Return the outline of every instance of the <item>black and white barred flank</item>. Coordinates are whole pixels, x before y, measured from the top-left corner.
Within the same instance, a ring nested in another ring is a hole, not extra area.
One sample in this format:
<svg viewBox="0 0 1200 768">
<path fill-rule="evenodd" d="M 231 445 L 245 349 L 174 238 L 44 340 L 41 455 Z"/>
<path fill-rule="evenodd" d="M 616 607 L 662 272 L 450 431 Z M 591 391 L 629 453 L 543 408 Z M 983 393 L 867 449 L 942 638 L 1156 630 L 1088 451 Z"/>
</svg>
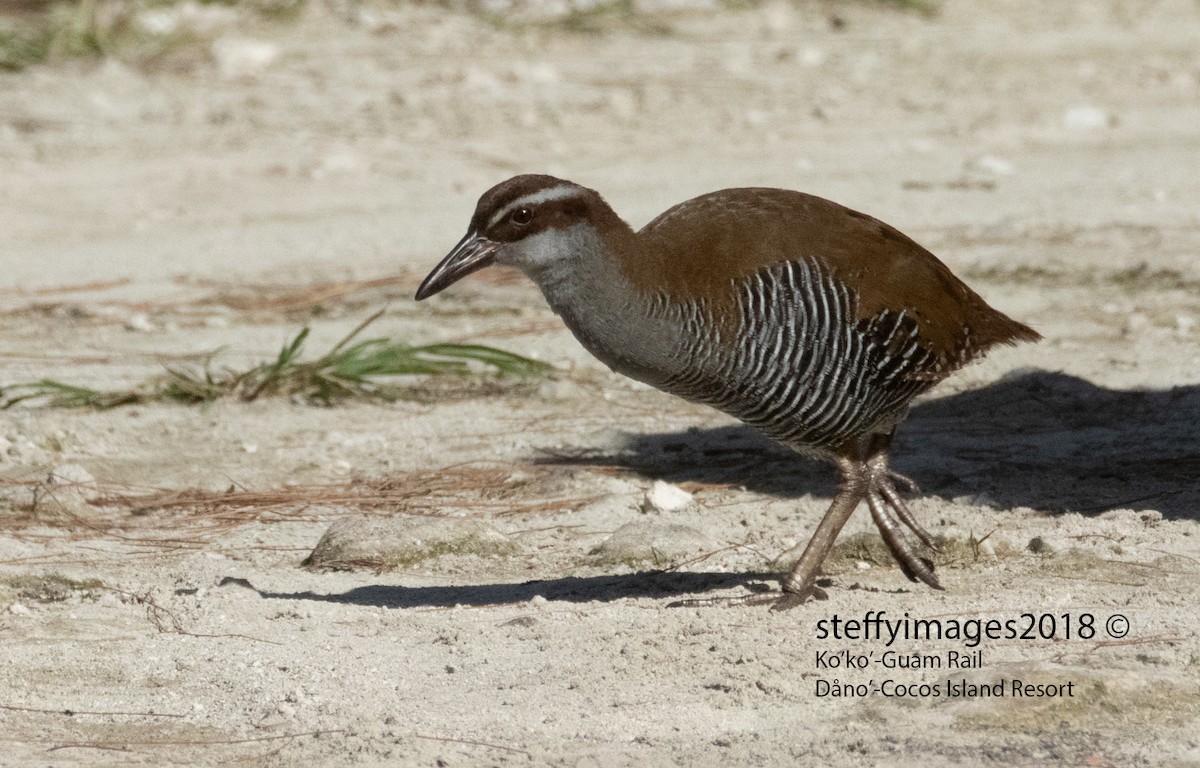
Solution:
<svg viewBox="0 0 1200 768">
<path fill-rule="evenodd" d="M 716 408 L 762 430 L 767 436 L 802 451 L 824 455 L 837 449 L 848 439 L 889 429 L 904 416 L 910 399 L 931 387 L 960 362 L 938 357 L 920 343 L 918 323 L 904 311 L 886 311 L 858 321 L 857 298 L 846 284 L 817 261 L 792 261 L 766 268 L 735 285 L 739 325 L 729 341 L 713 334 L 722 324 L 714 322 L 707 301 L 672 303 L 663 296 L 655 298 L 654 313 L 671 317 L 686 332 L 682 352 L 687 366 L 662 385 L 666 391 Z"/>
</svg>

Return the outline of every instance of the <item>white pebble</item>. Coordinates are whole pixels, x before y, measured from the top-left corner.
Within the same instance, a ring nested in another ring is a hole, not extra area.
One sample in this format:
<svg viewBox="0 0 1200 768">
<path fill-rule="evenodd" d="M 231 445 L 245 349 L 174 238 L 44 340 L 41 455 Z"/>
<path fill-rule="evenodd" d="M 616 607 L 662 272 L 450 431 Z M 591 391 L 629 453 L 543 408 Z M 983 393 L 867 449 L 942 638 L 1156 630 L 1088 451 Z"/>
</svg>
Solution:
<svg viewBox="0 0 1200 768">
<path fill-rule="evenodd" d="M 343 175 L 359 173 L 367 169 L 368 165 L 361 155 L 351 150 L 345 149 L 338 149 L 324 156 L 320 161 L 317 167 L 312 170 L 311 174 L 313 178 L 320 179 L 328 176 Z"/>
<path fill-rule="evenodd" d="M 211 51 L 221 76 L 230 79 L 252 77 L 261 73 L 277 60 L 282 50 L 277 44 L 266 41 L 243 38 L 221 37 L 212 44 Z"/>
<path fill-rule="evenodd" d="M 695 499 L 693 495 L 676 486 L 660 480 L 654 482 L 645 495 L 642 506 L 643 512 L 651 512 L 668 513 L 682 510 L 695 503 Z"/>
<path fill-rule="evenodd" d="M 993 155 L 984 155 L 968 160 L 965 166 L 967 170 L 998 176 L 1006 176 L 1011 175 L 1016 171 L 1013 163 L 1003 158 Z"/>
<path fill-rule="evenodd" d="M 138 312 L 132 314 L 125 319 L 124 326 L 126 330 L 138 332 L 147 332 L 152 331 L 156 328 L 149 318 L 145 313 Z"/>
<path fill-rule="evenodd" d="M 801 64 L 808 67 L 817 67 L 826 63 L 827 55 L 825 51 L 819 48 L 813 47 L 807 47 L 801 53 L 799 59 Z"/>
<path fill-rule="evenodd" d="M 1109 110 L 1093 105 L 1078 105 L 1069 108 L 1064 112 L 1062 120 L 1064 127 L 1074 130 L 1095 130 L 1116 125 L 1116 117 Z"/>
<path fill-rule="evenodd" d="M 168 9 L 147 9 L 137 15 L 135 22 L 142 31 L 152 35 L 168 35 L 173 33 L 180 27 L 180 18 L 178 14 Z"/>
<path fill-rule="evenodd" d="M 56 485 L 79 486 L 94 485 L 97 480 L 84 468 L 77 464 L 68 463 L 55 466 L 51 470 L 47 478 L 48 484 Z"/>
</svg>

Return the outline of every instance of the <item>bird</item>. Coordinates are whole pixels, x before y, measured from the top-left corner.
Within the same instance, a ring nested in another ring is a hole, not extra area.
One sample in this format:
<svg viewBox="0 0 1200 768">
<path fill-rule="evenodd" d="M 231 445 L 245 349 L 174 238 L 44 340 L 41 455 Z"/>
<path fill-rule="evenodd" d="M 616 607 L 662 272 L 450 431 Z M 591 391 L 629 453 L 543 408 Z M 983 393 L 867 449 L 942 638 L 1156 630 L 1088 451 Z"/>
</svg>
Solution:
<svg viewBox="0 0 1200 768">
<path fill-rule="evenodd" d="M 414 297 L 420 302 L 492 263 L 516 267 L 539 287 L 545 299 L 586 350 L 616 372 L 692 402 L 706 404 L 737 419 L 802 455 L 836 464 L 839 489 L 799 558 L 777 588 L 728 598 L 689 599 L 675 604 L 768 604 L 780 611 L 829 595 L 816 583 L 822 565 L 845 523 L 864 500 L 884 542 L 908 579 L 942 590 L 933 562 L 915 549 L 904 529 L 934 552 L 938 543 L 920 524 L 899 491 L 920 492 L 915 482 L 890 468 L 890 444 L 913 399 L 995 346 L 1039 341 L 1038 332 L 991 307 L 927 249 L 881 220 L 808 193 L 765 187 L 730 188 L 705 194 L 675 205 L 635 232 L 594 189 L 548 175 L 524 174 L 497 184 L 480 197 L 465 235 L 422 281 Z"/>
</svg>

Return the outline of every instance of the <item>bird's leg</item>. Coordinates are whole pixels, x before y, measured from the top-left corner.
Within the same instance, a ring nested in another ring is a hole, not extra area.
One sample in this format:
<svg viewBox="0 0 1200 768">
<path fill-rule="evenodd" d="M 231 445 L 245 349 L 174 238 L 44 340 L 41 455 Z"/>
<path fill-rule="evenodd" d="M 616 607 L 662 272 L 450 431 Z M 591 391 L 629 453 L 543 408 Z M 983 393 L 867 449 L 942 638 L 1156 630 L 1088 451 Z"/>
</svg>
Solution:
<svg viewBox="0 0 1200 768">
<path fill-rule="evenodd" d="M 838 492 L 799 559 L 785 578 L 782 585 L 783 594 L 773 606 L 773 610 L 786 610 L 802 603 L 811 598 L 826 599 L 826 595 L 815 583 L 817 574 L 833 545 L 838 535 L 869 489 L 869 468 L 856 456 L 844 456 L 838 456 L 837 463 L 841 476 Z"/>
<path fill-rule="evenodd" d="M 888 468 L 888 450 L 892 435 L 888 433 L 884 435 L 873 435 L 868 444 L 866 465 L 869 477 L 867 500 L 873 518 L 885 543 L 907 577 L 913 581 L 921 581 L 936 589 L 942 588 L 935 574 L 932 562 L 917 555 L 901 529 L 901 523 L 906 526 L 927 546 L 937 552 L 938 548 L 933 538 L 918 522 L 895 488 L 894 481 L 900 478 L 902 483 L 915 486 L 911 481 Z"/>
<path fill-rule="evenodd" d="M 850 441 L 840 450 L 836 460 L 841 478 L 838 492 L 800 557 L 783 581 L 781 591 L 769 591 L 728 598 L 703 598 L 673 602 L 671 606 L 753 605 L 772 604 L 772 610 L 786 610 L 812 599 L 827 600 L 827 594 L 814 583 L 821 567 L 841 530 L 861 501 L 866 500 L 873 519 L 884 541 L 903 572 L 910 580 L 923 582 L 936 589 L 942 589 L 931 561 L 917 555 L 902 528 L 907 527 L 927 546 L 936 551 L 937 547 L 933 538 L 919 523 L 896 489 L 896 483 L 916 490 L 915 482 L 888 468 L 888 451 L 892 434 L 871 436 L 867 443 L 864 460 L 859 444 Z"/>
<path fill-rule="evenodd" d="M 857 444 L 849 443 L 836 460 L 841 476 L 838 493 L 813 534 L 800 558 L 782 582 L 782 590 L 763 592 L 730 598 L 707 598 L 677 601 L 668 607 L 688 607 L 722 605 L 749 605 L 772 604 L 772 610 L 787 610 L 811 599 L 827 600 L 827 594 L 815 584 L 817 575 L 837 536 L 866 494 L 869 487 L 869 469 L 860 457 Z"/>
</svg>

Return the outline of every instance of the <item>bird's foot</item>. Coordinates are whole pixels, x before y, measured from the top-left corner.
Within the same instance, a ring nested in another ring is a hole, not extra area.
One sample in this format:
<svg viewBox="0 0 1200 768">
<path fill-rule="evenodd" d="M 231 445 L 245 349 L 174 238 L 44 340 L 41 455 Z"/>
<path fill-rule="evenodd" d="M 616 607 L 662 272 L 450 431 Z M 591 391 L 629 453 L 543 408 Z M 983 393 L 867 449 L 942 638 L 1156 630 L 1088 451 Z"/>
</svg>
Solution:
<svg viewBox="0 0 1200 768">
<path fill-rule="evenodd" d="M 868 460 L 869 476 L 866 497 L 871 514 L 885 543 L 907 577 L 913 581 L 920 581 L 935 589 L 943 589 L 936 576 L 933 562 L 929 559 L 918 555 L 903 532 L 902 525 L 908 528 L 927 547 L 936 552 L 940 550 L 931 535 L 923 528 L 896 489 L 896 481 L 911 488 L 915 488 L 916 484 L 906 477 L 887 468 L 887 453 L 880 453 Z"/>
<path fill-rule="evenodd" d="M 673 602 L 668 607 L 737 606 L 770 604 L 773 610 L 788 610 L 812 599 L 825 600 L 828 596 L 816 583 L 818 573 L 838 534 L 859 503 L 865 498 L 883 539 L 904 573 L 911 581 L 921 581 L 933 588 L 941 590 L 932 561 L 918 555 L 904 533 L 905 526 L 926 546 L 934 551 L 938 550 L 935 540 L 919 523 L 900 495 L 897 484 L 909 490 L 917 490 L 914 481 L 889 469 L 887 450 L 890 434 L 873 439 L 865 461 L 850 453 L 838 459 L 842 480 L 839 491 L 798 560 L 783 581 L 781 590 L 754 593 L 740 596 L 690 599 Z"/>
</svg>

